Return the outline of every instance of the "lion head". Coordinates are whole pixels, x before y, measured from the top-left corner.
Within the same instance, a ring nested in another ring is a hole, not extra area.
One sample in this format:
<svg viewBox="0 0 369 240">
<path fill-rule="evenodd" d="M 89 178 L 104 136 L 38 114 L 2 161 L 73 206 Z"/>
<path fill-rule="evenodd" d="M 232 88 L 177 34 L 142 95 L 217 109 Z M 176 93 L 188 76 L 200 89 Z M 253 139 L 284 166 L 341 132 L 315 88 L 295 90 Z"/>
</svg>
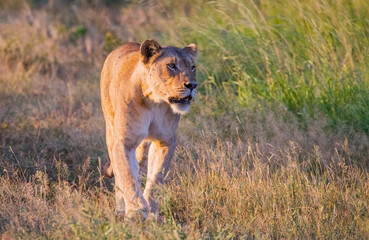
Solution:
<svg viewBox="0 0 369 240">
<path fill-rule="evenodd" d="M 189 112 L 191 100 L 195 97 L 197 89 L 196 70 L 197 48 L 195 44 L 191 44 L 184 48 L 183 49 L 171 46 L 160 46 L 155 40 L 147 40 L 140 45 L 141 60 L 147 70 L 147 75 L 146 80 L 151 92 L 152 99 L 157 102 L 165 102 L 169 104 L 174 113 L 183 114 Z"/>
</svg>

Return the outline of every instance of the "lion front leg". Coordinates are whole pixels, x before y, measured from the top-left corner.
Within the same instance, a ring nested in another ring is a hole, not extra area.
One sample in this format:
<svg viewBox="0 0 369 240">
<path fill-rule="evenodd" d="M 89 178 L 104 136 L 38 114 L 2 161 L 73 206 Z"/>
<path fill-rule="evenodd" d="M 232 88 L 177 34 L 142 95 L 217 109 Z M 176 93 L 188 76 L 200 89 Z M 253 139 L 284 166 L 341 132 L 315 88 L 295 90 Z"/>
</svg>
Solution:
<svg viewBox="0 0 369 240">
<path fill-rule="evenodd" d="M 113 149 L 113 158 L 112 165 L 114 173 L 115 179 L 116 208 L 116 212 L 117 216 L 125 214 L 125 218 L 130 218 L 134 217 L 138 214 L 146 219 L 148 216 L 148 205 L 140 189 L 140 185 L 138 179 L 138 163 L 135 156 L 135 149 L 130 149 L 125 146 L 123 141 L 115 142 Z"/>
<path fill-rule="evenodd" d="M 152 142 L 149 150 L 148 159 L 148 167 L 147 180 L 144 193 L 144 196 L 148 204 L 150 212 L 156 216 L 158 216 L 159 210 L 159 197 L 160 187 L 162 186 L 164 178 L 168 172 L 174 153 L 176 145 L 176 141 L 174 137 L 170 144 L 165 144 L 159 141 Z"/>
</svg>

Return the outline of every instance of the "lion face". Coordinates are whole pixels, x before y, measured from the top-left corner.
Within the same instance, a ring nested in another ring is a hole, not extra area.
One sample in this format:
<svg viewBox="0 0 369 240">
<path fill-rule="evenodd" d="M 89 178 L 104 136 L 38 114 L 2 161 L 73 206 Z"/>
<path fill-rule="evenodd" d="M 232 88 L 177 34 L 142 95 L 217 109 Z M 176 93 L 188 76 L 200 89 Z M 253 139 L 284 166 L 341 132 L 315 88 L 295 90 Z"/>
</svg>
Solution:
<svg viewBox="0 0 369 240">
<path fill-rule="evenodd" d="M 174 47 L 163 47 L 151 40 L 149 40 L 144 42 L 141 46 L 142 62 L 147 65 L 149 71 L 148 72 L 147 82 L 156 98 L 169 104 L 174 113 L 183 114 L 189 112 L 191 100 L 196 96 L 197 87 L 196 74 L 196 65 L 197 49 L 195 44 L 190 44 L 189 46 L 182 49 Z"/>
</svg>

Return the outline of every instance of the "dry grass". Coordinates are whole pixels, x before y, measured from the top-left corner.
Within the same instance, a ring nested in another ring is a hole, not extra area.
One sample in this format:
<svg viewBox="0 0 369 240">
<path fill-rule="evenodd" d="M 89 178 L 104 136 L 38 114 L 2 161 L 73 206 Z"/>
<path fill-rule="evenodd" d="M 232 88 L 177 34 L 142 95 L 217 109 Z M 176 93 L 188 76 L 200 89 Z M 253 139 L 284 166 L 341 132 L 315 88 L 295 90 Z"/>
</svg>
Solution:
<svg viewBox="0 0 369 240">
<path fill-rule="evenodd" d="M 99 172 L 99 166 L 92 166 L 88 159 L 81 169 L 82 177 L 73 184 L 66 182 L 68 171 L 62 164 L 56 164 L 58 180 L 52 181 L 45 172 L 38 170 L 35 174 L 24 177 L 21 169 L 17 172 L 10 173 L 6 172 L 1 176 L 1 219 L 5 230 L 11 231 L 16 238 L 35 238 L 39 237 L 54 238 L 110 239 L 119 238 L 176 238 L 180 237 L 197 238 L 311 238 L 364 238 L 369 232 L 367 214 L 369 199 L 369 175 L 355 166 L 345 164 L 350 156 L 336 153 L 335 162 L 325 166 L 321 162 L 321 156 L 318 146 L 309 158 L 301 154 L 301 149 L 294 142 L 290 142 L 290 147 L 284 149 L 277 155 L 263 154 L 256 145 L 236 138 L 234 142 L 222 141 L 210 132 L 206 132 L 199 139 L 178 148 L 173 167 L 167 178 L 163 194 L 161 211 L 166 220 L 164 226 L 150 222 L 134 224 L 116 221 L 114 215 L 114 198 L 105 181 L 99 181 L 97 177 L 90 181 L 94 172 Z"/>
<path fill-rule="evenodd" d="M 327 112 L 315 110 L 314 117 L 302 118 L 276 97 L 275 104 L 265 104 L 259 98 L 240 93 L 232 95 L 233 83 L 229 79 L 248 82 L 239 73 L 243 66 L 232 65 L 233 69 L 220 68 L 223 61 L 229 65 L 232 52 L 241 49 L 216 49 L 213 44 L 207 47 L 204 26 L 208 17 L 217 27 L 230 20 L 227 11 L 235 10 L 222 4 L 203 5 L 188 1 L 181 3 L 162 2 L 119 5 L 103 5 L 94 1 L 77 1 L 69 6 L 57 1 L 30 1 L 27 5 L 24 1 L 0 2 L 0 227 L 0 233 L 11 239 L 120 239 L 124 238 L 179 239 L 237 239 L 304 238 L 352 239 L 365 238 L 369 235 L 369 212 L 368 138 L 365 123 L 360 116 L 354 121 L 362 123 L 362 128 L 346 124 L 333 126 Z M 180 120 L 179 143 L 173 165 L 164 185 L 161 211 L 166 223 L 160 225 L 151 221 L 135 224 L 115 220 L 112 182 L 101 177 L 101 167 L 107 159 L 104 135 L 104 122 L 100 108 L 99 75 L 102 64 L 108 52 L 121 43 L 132 40 L 140 41 L 147 38 L 155 38 L 164 43 L 183 44 L 196 40 L 205 54 L 200 57 L 200 96 L 195 102 L 189 115 Z M 184 16 L 190 16 L 200 22 L 196 29 L 202 32 L 184 37 L 192 23 Z M 361 70 L 365 67 L 365 62 L 356 51 L 352 62 Z M 272 59 L 276 52 L 270 51 L 270 73 L 264 72 L 266 79 L 275 79 Z M 299 46 L 316 60 L 324 49 L 309 51 L 303 47 Z M 252 52 L 247 56 L 257 61 L 264 61 Z M 220 55 L 225 58 L 220 62 L 212 58 Z M 260 47 L 251 41 L 251 49 Z M 220 31 L 236 28 L 229 25 Z M 311 1 L 315 3 L 327 3 L 323 1 Z M 214 64 L 214 72 L 208 64 Z M 363 3 L 357 0 L 356 7 Z M 259 38 L 264 39 L 263 30 Z M 363 70 L 363 81 L 367 78 Z M 255 70 L 250 66 L 250 74 Z"/>
</svg>

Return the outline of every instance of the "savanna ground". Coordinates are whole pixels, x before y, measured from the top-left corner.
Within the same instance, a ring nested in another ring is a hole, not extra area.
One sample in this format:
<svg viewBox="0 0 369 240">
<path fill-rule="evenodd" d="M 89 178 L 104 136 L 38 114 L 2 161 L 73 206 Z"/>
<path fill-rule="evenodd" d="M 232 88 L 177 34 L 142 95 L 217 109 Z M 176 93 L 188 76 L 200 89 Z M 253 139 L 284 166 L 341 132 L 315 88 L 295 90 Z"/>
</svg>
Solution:
<svg viewBox="0 0 369 240">
<path fill-rule="evenodd" d="M 156 0 L 152 1 L 42 0 L 0 0 L 0 232 L 4 239 L 85 239 L 157 238 L 162 239 L 268 239 L 272 238 L 323 239 L 364 239 L 369 237 L 369 136 L 369 3 L 365 0 L 282 0 L 182 1 Z M 183 46 L 195 41 L 200 49 L 198 68 L 199 94 L 189 114 L 182 118 L 179 130 L 179 143 L 173 163 L 162 191 L 161 213 L 165 219 L 164 225 L 150 222 L 135 224 L 115 220 L 113 182 L 102 177 L 100 168 L 107 160 L 103 117 L 100 105 L 99 76 L 104 59 L 111 50 L 128 41 L 141 41 L 153 38 L 163 44 Z"/>
</svg>

